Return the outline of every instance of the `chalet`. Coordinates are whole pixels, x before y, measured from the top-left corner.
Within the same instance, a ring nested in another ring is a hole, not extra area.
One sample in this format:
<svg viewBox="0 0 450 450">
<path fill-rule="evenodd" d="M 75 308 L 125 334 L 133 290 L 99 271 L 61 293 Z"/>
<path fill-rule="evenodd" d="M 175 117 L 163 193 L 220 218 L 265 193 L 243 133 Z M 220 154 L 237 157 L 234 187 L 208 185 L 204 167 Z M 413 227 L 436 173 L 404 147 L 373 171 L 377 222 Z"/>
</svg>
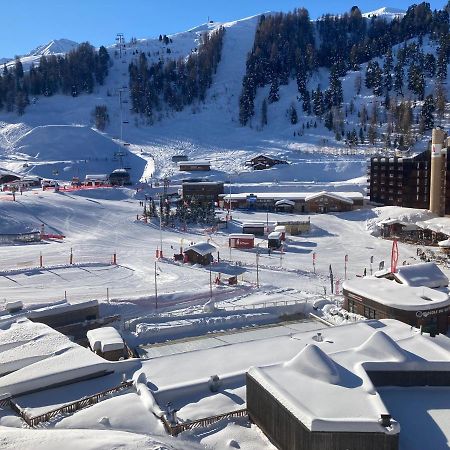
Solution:
<svg viewBox="0 0 450 450">
<path fill-rule="evenodd" d="M 304 192 L 279 192 L 239 193 L 223 194 L 220 196 L 223 202 L 224 208 L 239 209 L 249 209 L 269 211 L 279 211 L 295 213 L 322 213 L 354 210 L 363 207 L 364 201 L 363 193 L 357 192 L 329 192 L 324 191 L 316 193 Z"/>
<path fill-rule="evenodd" d="M 210 171 L 211 169 L 211 165 L 210 161 L 202 160 L 194 160 L 190 161 L 181 161 L 178 163 L 179 171 L 185 171 L 189 172 L 196 171 Z"/>
<path fill-rule="evenodd" d="M 212 263 L 214 259 L 213 252 L 217 251 L 217 248 L 213 245 L 207 242 L 201 242 L 190 246 L 184 250 L 184 261 L 194 264 L 208 265 Z"/>
<path fill-rule="evenodd" d="M 9 171 L 2 169 L 0 169 L 0 185 L 8 183 L 19 180 L 21 178 L 19 175 Z"/>
<path fill-rule="evenodd" d="M 312 193 L 305 196 L 305 202 L 306 208 L 308 212 L 315 213 L 324 213 L 342 211 L 349 211 L 353 209 L 354 201 L 353 199 L 347 196 L 341 194 L 322 191 L 323 192 Z"/>
<path fill-rule="evenodd" d="M 229 235 L 229 247 L 232 248 L 252 248 L 254 247 L 255 235 L 253 234 L 242 234 L 234 233 Z"/>
<path fill-rule="evenodd" d="M 279 164 L 287 164 L 287 161 L 277 159 L 264 155 L 261 154 L 249 160 L 244 163 L 248 166 L 252 167 L 253 170 L 264 170 L 272 167 Z"/>
<path fill-rule="evenodd" d="M 224 186 L 223 182 L 201 181 L 187 181 L 182 183 L 182 198 L 185 200 L 191 200 L 194 196 L 197 200 L 204 201 L 212 201 L 217 202 L 220 195 L 224 193 Z"/>
<path fill-rule="evenodd" d="M 424 286 L 424 279 L 420 280 L 421 285 L 417 284 L 420 278 L 410 284 L 401 284 L 384 278 L 367 277 L 360 279 L 348 280 L 343 283 L 344 308 L 350 312 L 359 314 L 370 319 L 395 319 L 416 327 L 420 327 L 429 333 L 447 333 L 450 310 L 450 298 L 447 293 Z M 409 279 L 417 277 L 417 271 L 415 276 L 410 275 Z M 400 274 L 403 279 L 407 278 L 404 273 L 403 278 Z"/>
</svg>

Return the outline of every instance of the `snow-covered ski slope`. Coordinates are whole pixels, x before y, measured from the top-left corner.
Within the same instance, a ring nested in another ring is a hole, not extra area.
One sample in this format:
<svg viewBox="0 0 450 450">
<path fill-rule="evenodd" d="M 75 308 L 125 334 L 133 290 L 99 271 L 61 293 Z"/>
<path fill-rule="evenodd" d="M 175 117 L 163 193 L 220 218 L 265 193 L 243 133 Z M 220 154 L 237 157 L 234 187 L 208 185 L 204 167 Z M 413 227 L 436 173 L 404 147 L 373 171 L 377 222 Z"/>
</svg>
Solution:
<svg viewBox="0 0 450 450">
<path fill-rule="evenodd" d="M 252 47 L 259 15 L 230 23 L 209 23 L 169 37 L 173 41 L 167 45 L 157 39 L 141 39 L 134 43 L 127 43 L 121 58 L 115 46 L 108 47 L 113 63 L 104 86 L 97 86 L 93 95 L 39 97 L 28 106 L 25 115 L 20 117 L 13 113 L 0 113 L 0 168 L 66 179 L 92 172 L 102 173 L 119 166 L 119 161 L 113 161 L 116 151 L 133 152 L 141 158 L 141 163 L 129 156 L 130 161 L 123 164 L 131 168 L 133 181 L 148 179 L 153 173 L 157 177 L 187 178 L 185 173 L 178 174 L 177 168 L 171 161 L 171 155 L 184 152 L 191 159 L 204 158 L 211 159 L 214 171 L 207 176 L 228 179 L 231 173 L 247 182 L 291 180 L 316 181 L 339 181 L 362 176 L 366 160 L 360 156 L 342 156 L 342 147 L 324 141 L 330 136 L 320 123 L 302 136 L 293 137 L 294 129 L 286 117 L 286 112 L 295 96 L 295 83 L 281 87 L 281 101 L 269 106 L 269 126 L 262 130 L 258 127 L 259 118 L 257 113 L 251 127 L 241 127 L 238 121 L 238 104 L 247 55 Z M 149 62 L 186 57 L 198 47 L 202 33 L 216 30 L 220 25 L 226 28 L 221 60 L 204 103 L 197 103 L 177 113 L 164 109 L 156 115 L 154 124 L 149 126 L 143 118 L 130 112 L 131 104 L 128 97 L 128 64 L 144 51 Z M 250 173 L 244 164 L 246 160 L 260 153 L 271 154 L 288 160 L 293 164 L 257 173 Z M 107 105 L 110 122 L 104 134 L 89 130 L 93 125 L 92 112 L 96 105 Z M 120 109 L 119 89 L 124 100 Z M 85 161 L 90 159 L 96 160 L 87 167 Z M 257 97 L 262 101 L 263 91 Z M 124 148 L 124 142 L 131 144 Z M 121 121 L 125 122 L 120 130 Z"/>
</svg>

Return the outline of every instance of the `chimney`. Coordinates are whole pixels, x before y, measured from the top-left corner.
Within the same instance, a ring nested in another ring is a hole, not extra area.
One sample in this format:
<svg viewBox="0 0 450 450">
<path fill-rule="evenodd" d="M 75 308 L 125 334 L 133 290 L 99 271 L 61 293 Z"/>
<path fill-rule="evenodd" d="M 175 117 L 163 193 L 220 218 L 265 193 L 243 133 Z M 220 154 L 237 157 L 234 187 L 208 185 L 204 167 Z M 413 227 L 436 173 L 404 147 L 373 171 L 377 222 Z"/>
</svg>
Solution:
<svg viewBox="0 0 450 450">
<path fill-rule="evenodd" d="M 379 415 L 381 416 L 379 421 L 383 427 L 390 427 L 391 425 L 391 418 L 390 414 L 383 414 Z"/>
<path fill-rule="evenodd" d="M 430 197 L 429 210 L 433 213 L 442 216 L 445 214 L 445 181 L 446 159 L 446 148 L 443 147 L 447 136 L 443 130 L 439 128 L 433 128 L 432 133 L 431 162 L 430 193 Z"/>
</svg>

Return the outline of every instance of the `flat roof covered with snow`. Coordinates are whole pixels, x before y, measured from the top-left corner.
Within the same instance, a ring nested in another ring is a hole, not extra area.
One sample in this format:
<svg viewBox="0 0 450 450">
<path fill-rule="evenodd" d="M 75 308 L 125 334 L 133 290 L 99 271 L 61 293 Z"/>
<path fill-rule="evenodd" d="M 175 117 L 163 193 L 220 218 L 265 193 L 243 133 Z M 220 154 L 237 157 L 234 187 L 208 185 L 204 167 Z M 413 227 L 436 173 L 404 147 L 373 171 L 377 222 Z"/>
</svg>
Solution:
<svg viewBox="0 0 450 450">
<path fill-rule="evenodd" d="M 383 426 L 380 422 L 382 415 L 391 416 L 370 377 L 370 372 L 416 372 L 450 371 L 450 356 L 448 338 L 444 337 L 438 341 L 411 330 L 410 336 L 400 338 L 395 330 L 389 329 L 392 323 L 397 327 L 396 321 L 382 320 L 377 323 L 372 321 L 373 330 L 367 333 L 362 323 L 356 324 L 351 346 L 343 350 L 333 349 L 335 340 L 339 339 L 340 332 L 339 327 L 323 330 L 323 337 L 307 344 L 295 357 L 284 363 L 249 370 L 249 375 L 311 431 L 334 432 L 360 432 L 394 434 L 399 433 L 400 428 L 394 416 L 389 426 Z"/>
<path fill-rule="evenodd" d="M 74 343 L 67 337 L 48 326 L 41 323 L 36 323 L 24 318 L 0 325 L 0 396 L 16 395 L 46 388 L 80 378 L 104 373 L 110 368 L 110 364 L 89 350 Z"/>
<path fill-rule="evenodd" d="M 435 290 L 428 287 L 423 287 L 403 285 L 393 281 L 384 278 L 368 277 L 346 280 L 343 284 L 343 289 L 365 298 L 369 299 L 389 307 L 407 311 L 414 311 L 431 310 L 441 308 L 445 308 L 450 306 L 450 298 L 446 293 Z"/>
</svg>

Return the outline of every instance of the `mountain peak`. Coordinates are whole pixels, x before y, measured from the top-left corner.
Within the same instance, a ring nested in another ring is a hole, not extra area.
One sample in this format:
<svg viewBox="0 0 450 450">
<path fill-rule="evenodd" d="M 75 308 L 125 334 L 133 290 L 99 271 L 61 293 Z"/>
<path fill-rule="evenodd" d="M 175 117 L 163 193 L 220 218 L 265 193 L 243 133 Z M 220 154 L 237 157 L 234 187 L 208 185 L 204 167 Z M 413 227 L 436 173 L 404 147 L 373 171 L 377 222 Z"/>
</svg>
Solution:
<svg viewBox="0 0 450 450">
<path fill-rule="evenodd" d="M 41 45 L 37 47 L 30 52 L 26 56 L 45 56 L 53 54 L 66 53 L 80 45 L 76 42 L 68 39 L 57 39 Z"/>
<path fill-rule="evenodd" d="M 363 17 L 371 18 L 372 17 L 382 17 L 388 19 L 400 18 L 404 16 L 406 12 L 407 11 L 396 8 L 388 7 L 385 6 L 373 11 L 367 12 L 363 14 L 362 13 Z"/>
</svg>

